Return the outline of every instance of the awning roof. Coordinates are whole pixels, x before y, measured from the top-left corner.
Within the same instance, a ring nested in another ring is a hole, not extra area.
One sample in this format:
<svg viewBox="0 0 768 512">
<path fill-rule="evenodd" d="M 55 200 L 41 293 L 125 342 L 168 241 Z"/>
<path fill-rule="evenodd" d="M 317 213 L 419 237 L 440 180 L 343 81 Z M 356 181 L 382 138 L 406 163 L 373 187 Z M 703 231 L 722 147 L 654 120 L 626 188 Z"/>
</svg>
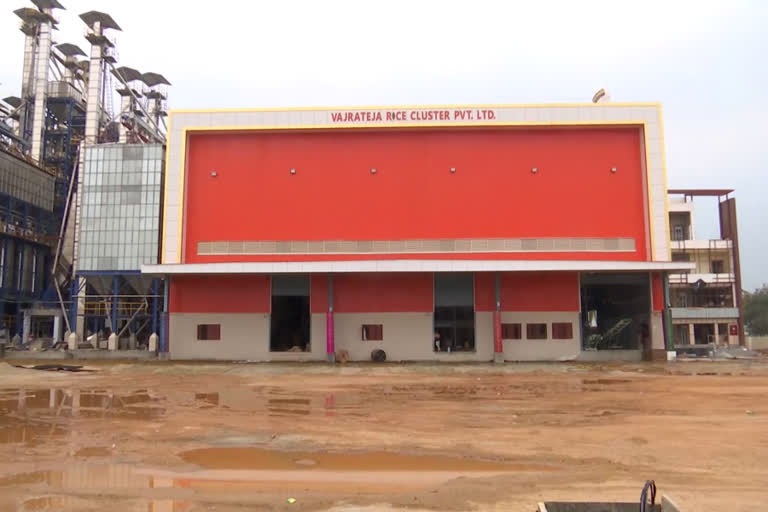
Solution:
<svg viewBox="0 0 768 512">
<path fill-rule="evenodd" d="M 561 260 L 429 260 L 406 259 L 402 260 L 314 261 L 205 263 L 142 265 L 141 271 L 145 274 L 158 275 L 245 274 L 290 273 L 346 273 L 369 272 L 475 272 L 498 271 L 510 272 L 523 271 L 569 271 L 592 272 L 634 272 L 667 271 L 677 272 L 695 270 L 695 263 L 681 262 L 596 261 L 592 260 L 579 261 Z"/>
<path fill-rule="evenodd" d="M 697 196 L 716 196 L 718 197 L 727 195 L 734 192 L 734 189 L 669 189 L 668 194 L 676 195 Z"/>
</svg>

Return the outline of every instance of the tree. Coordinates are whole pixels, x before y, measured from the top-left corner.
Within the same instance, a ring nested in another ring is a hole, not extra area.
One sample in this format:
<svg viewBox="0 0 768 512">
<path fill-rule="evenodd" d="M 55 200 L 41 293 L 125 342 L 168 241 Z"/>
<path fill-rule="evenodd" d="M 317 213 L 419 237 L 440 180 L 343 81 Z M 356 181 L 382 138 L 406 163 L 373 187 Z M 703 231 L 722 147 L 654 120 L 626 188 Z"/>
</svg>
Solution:
<svg viewBox="0 0 768 512">
<path fill-rule="evenodd" d="M 744 321 L 749 334 L 757 336 L 768 335 L 768 285 L 763 285 L 762 288 L 756 289 L 753 293 L 745 292 L 743 297 L 744 315 Z"/>
</svg>

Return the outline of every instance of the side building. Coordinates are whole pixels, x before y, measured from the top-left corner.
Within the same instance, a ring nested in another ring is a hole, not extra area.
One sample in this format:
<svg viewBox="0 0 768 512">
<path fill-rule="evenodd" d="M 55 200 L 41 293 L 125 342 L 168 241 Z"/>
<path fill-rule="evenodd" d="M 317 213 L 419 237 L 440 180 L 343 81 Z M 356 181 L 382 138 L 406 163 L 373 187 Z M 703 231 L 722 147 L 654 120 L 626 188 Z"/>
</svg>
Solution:
<svg viewBox="0 0 768 512">
<path fill-rule="evenodd" d="M 525 106 L 467 106 L 207 111 L 171 112 L 167 147 L 160 264 L 142 265 L 143 274 L 167 280 L 169 329 L 160 346 L 173 359 L 242 359 L 264 361 L 333 360 L 341 351 L 352 360 L 369 360 L 373 351 L 383 350 L 389 360 L 477 361 L 600 360 L 665 357 L 672 338 L 668 302 L 668 276 L 694 270 L 694 263 L 671 261 L 660 105 L 604 103 Z"/>
<path fill-rule="evenodd" d="M 42 298 L 49 286 L 52 249 L 56 245 L 58 225 L 54 212 L 54 201 L 56 177 L 53 173 L 18 154 L 0 149 L 0 298 L 2 302 L 2 326 L 8 338 L 16 334 L 21 336 L 24 319 L 23 310 Z M 27 331 L 33 336 L 48 335 L 53 329 L 53 318 L 36 319 L 33 325 L 27 325 Z"/>
<path fill-rule="evenodd" d="M 669 278 L 671 315 L 674 328 L 674 339 L 676 345 L 703 344 L 743 344 L 744 340 L 741 301 L 742 291 L 735 198 L 731 197 L 733 189 L 671 189 L 669 193 L 669 218 L 672 261 L 693 263 L 695 268 L 687 272 L 671 274 Z M 697 236 L 695 218 L 695 198 L 717 200 L 720 237 L 708 239 Z"/>
</svg>

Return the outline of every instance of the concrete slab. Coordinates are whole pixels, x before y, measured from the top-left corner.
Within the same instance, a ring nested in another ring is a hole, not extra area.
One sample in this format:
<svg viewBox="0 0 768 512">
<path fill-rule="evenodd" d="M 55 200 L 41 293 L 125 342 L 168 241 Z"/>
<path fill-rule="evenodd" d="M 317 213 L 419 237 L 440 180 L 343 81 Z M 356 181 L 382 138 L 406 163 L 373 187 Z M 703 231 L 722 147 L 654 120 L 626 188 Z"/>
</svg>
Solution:
<svg viewBox="0 0 768 512">
<path fill-rule="evenodd" d="M 6 351 L 4 359 L 9 360 L 62 360 L 69 359 L 92 360 L 156 360 L 158 354 L 144 350 L 133 350 L 113 351 L 93 349 L 77 349 L 68 351 Z"/>
</svg>

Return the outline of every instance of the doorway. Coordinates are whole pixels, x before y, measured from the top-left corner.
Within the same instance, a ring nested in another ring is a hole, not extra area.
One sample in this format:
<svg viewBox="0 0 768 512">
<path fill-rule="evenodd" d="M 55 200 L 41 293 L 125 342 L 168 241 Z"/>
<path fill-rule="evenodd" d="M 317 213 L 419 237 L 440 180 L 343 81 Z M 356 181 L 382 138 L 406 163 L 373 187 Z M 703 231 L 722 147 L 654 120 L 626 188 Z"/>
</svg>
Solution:
<svg viewBox="0 0 768 512">
<path fill-rule="evenodd" d="M 715 343 L 715 337 L 714 324 L 694 324 L 694 336 L 696 344 L 708 344 Z"/>
<path fill-rule="evenodd" d="M 271 298 L 270 333 L 270 351 L 277 352 L 310 352 L 310 283 L 309 276 L 272 276 Z"/>
<path fill-rule="evenodd" d="M 582 342 L 584 350 L 633 350 L 649 348 L 649 331 L 650 289 L 649 278 L 647 274 L 582 273 L 581 277 L 582 331 L 583 338 Z"/>
</svg>

